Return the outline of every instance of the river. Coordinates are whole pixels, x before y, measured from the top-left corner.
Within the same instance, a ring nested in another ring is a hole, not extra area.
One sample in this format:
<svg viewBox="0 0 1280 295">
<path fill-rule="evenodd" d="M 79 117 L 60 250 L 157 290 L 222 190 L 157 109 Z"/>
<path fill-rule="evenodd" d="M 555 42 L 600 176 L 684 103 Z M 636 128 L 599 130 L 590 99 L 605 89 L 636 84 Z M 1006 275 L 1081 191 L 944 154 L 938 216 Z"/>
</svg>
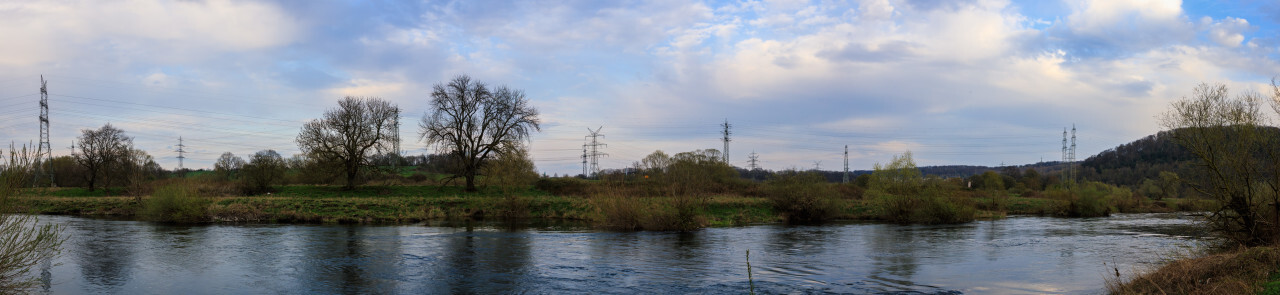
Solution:
<svg viewBox="0 0 1280 295">
<path fill-rule="evenodd" d="M 1119 214 L 1106 218 L 1070 219 L 1026 216 L 956 225 L 925 226 L 870 223 L 842 223 L 814 226 L 764 225 L 708 229 L 687 233 L 663 232 L 607 232 L 573 225 L 529 223 L 443 223 L 397 226 L 285 225 L 270 224 L 189 226 L 62 216 L 41 216 L 39 221 L 65 225 L 68 238 L 58 259 L 39 268 L 45 294 L 306 294 L 351 293 L 447 294 L 452 293 L 625 294 L 744 294 L 753 288 L 758 293 L 855 293 L 951 294 L 1052 293 L 1089 294 L 1102 292 L 1104 278 L 1157 265 L 1174 254 L 1192 252 L 1203 240 L 1204 231 L 1194 218 L 1177 214 Z M 746 250 L 750 250 L 750 277 L 748 273 Z"/>
</svg>

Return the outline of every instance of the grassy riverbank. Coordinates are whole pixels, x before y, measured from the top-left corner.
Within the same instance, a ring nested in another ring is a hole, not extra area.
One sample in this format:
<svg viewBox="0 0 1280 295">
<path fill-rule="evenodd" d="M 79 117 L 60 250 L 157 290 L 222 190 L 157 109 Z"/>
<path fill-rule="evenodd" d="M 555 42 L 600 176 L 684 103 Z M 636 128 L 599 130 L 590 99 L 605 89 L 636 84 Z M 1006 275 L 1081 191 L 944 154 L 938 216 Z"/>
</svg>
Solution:
<svg viewBox="0 0 1280 295">
<path fill-rule="evenodd" d="M 629 230 L 681 230 L 788 221 L 788 213 L 778 209 L 777 200 L 762 196 L 745 196 L 741 194 L 713 194 L 697 197 L 634 196 L 614 191 L 581 195 L 556 195 L 533 188 L 512 189 L 488 188 L 476 193 L 464 193 L 458 187 L 420 186 L 364 186 L 351 191 L 331 186 L 280 186 L 274 193 L 248 196 L 221 193 L 217 184 L 194 182 L 164 184 L 144 196 L 123 196 L 117 191 L 88 191 L 78 188 L 26 189 L 13 199 L 16 210 L 31 213 L 122 217 L 162 221 L 195 222 L 359 223 L 386 223 L 403 224 L 434 220 L 480 219 L 520 219 L 527 218 L 581 220 L 606 228 Z M 977 208 L 971 220 L 1001 218 L 1009 214 L 1061 215 L 1070 205 L 1067 201 L 1042 197 L 1003 196 L 997 199 L 981 195 L 946 198 L 951 202 L 961 199 Z M 835 198 L 823 204 L 831 219 L 858 220 L 884 220 L 887 203 L 879 199 L 849 198 Z M 1117 212 L 1163 212 L 1199 207 L 1193 200 L 1169 199 L 1107 210 Z"/>
<path fill-rule="evenodd" d="M 1251 247 L 1207 255 L 1202 257 L 1176 260 L 1161 267 L 1139 275 L 1127 281 L 1112 281 L 1108 283 L 1108 290 L 1113 294 L 1280 294 L 1280 248 L 1272 247 Z"/>
</svg>

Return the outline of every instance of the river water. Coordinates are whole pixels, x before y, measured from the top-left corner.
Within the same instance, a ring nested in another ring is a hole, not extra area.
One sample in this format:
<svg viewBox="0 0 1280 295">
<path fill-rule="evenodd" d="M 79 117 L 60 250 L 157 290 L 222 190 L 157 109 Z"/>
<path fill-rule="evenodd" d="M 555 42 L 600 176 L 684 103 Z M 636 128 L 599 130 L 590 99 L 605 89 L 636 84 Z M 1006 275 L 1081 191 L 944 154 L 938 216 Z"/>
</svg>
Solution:
<svg viewBox="0 0 1280 295">
<path fill-rule="evenodd" d="M 61 256 L 40 268 L 44 292 L 55 294 L 288 294 L 367 293 L 437 294 L 478 293 L 591 294 L 634 293 L 659 294 L 699 293 L 703 294 L 784 293 L 934 293 L 947 294 L 1054 293 L 1087 294 L 1102 292 L 1105 278 L 1156 265 L 1171 255 L 1192 251 L 1202 243 L 1204 232 L 1194 218 L 1176 214 L 1120 214 L 1105 218 L 1070 219 L 1043 217 L 1013 217 L 1001 220 L 937 226 L 848 223 L 808 226 L 767 225 L 706 229 L 689 233 L 659 232 L 610 232 L 563 224 L 462 223 L 397 226 L 287 225 L 209 225 L 187 226 L 61 216 L 41 216 L 39 221 L 65 225 L 68 238 Z M 750 250 L 750 276 L 745 253 Z"/>
</svg>

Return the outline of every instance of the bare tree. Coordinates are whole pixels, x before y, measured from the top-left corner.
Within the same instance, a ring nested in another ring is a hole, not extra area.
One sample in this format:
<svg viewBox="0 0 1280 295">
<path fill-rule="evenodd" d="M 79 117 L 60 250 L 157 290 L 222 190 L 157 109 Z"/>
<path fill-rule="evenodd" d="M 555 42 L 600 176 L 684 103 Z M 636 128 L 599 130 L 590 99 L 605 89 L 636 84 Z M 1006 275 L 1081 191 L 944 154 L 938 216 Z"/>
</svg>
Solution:
<svg viewBox="0 0 1280 295">
<path fill-rule="evenodd" d="M 339 108 L 328 110 L 321 119 L 314 120 L 304 125 L 296 140 L 302 152 L 321 161 L 332 161 L 341 163 L 346 175 L 346 189 L 354 189 L 361 168 L 368 166 L 372 156 L 392 149 L 393 142 L 398 140 L 398 135 L 393 132 L 397 127 L 400 110 L 397 106 L 381 99 L 372 97 L 366 98 L 348 96 L 339 102 Z"/>
<path fill-rule="evenodd" d="M 97 180 L 101 179 L 109 181 L 111 170 L 123 162 L 132 149 L 132 138 L 125 136 L 124 131 L 107 124 L 96 130 L 86 129 L 82 130 L 82 134 L 78 139 L 79 143 L 77 147 L 80 152 L 73 155 L 79 165 L 85 168 L 89 191 L 94 191 Z"/>
<path fill-rule="evenodd" d="M 245 161 L 239 157 L 230 152 L 225 152 L 214 162 L 214 172 L 220 178 L 229 180 L 234 178 L 241 170 L 245 165 Z"/>
<path fill-rule="evenodd" d="M 441 153 L 450 155 L 460 162 L 459 172 L 450 179 L 465 178 L 467 192 L 475 192 L 475 180 L 486 160 L 500 149 L 503 143 L 527 140 L 531 130 L 540 131 L 538 111 L 530 105 L 523 91 L 502 87 L 491 90 L 483 82 L 473 81 L 468 75 L 460 75 L 447 84 L 436 84 L 432 93 L 431 109 L 420 122 L 420 137 L 429 146 L 436 146 Z"/>
<path fill-rule="evenodd" d="M 1211 224 L 1228 238 L 1246 245 L 1259 245 L 1271 242 L 1276 235 L 1275 225 L 1268 221 L 1260 207 L 1264 205 L 1267 196 L 1276 193 L 1265 188 L 1275 188 L 1274 180 L 1266 177 L 1274 167 L 1265 166 L 1272 141 L 1266 134 L 1266 118 L 1259 109 L 1263 99 L 1257 92 L 1247 92 L 1233 98 L 1229 96 L 1226 85 L 1201 84 L 1194 89 L 1192 97 L 1184 98 L 1172 103 L 1170 110 L 1161 117 L 1161 125 L 1172 130 L 1172 139 L 1196 157 L 1204 177 L 1191 177 L 1199 181 L 1188 182 L 1189 187 L 1202 194 L 1220 201 L 1221 206 L 1215 209 L 1209 217 Z"/>
</svg>

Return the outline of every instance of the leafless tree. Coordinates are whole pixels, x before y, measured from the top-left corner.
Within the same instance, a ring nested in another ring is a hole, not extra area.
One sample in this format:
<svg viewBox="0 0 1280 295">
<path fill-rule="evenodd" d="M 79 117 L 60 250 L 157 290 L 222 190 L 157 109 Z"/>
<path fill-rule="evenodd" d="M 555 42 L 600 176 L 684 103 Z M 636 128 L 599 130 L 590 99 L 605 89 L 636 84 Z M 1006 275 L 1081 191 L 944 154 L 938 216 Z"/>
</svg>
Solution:
<svg viewBox="0 0 1280 295">
<path fill-rule="evenodd" d="M 1265 207 L 1268 196 L 1274 196 L 1278 188 L 1267 175 L 1274 173 L 1274 166 L 1266 165 L 1274 139 L 1267 135 L 1266 118 L 1261 111 L 1263 97 L 1255 92 L 1246 92 L 1234 97 L 1229 96 L 1227 86 L 1220 84 L 1201 84 L 1195 88 L 1191 97 L 1185 97 L 1172 103 L 1171 109 L 1160 118 L 1163 127 L 1173 130 L 1173 140 L 1186 149 L 1199 160 L 1197 164 L 1204 175 L 1198 181 L 1188 182 L 1189 187 L 1201 194 L 1218 200 L 1221 206 L 1212 211 L 1209 217 L 1210 224 L 1227 238 L 1246 245 L 1259 245 L 1273 242 L 1278 237 L 1275 223 L 1267 219 Z"/>
<path fill-rule="evenodd" d="M 530 105 L 523 91 L 502 87 L 491 89 L 484 83 L 472 80 L 468 75 L 460 75 L 447 84 L 436 84 L 432 93 L 431 110 L 425 114 L 420 123 L 420 137 L 429 146 L 435 146 L 440 153 L 449 155 L 461 162 L 458 173 L 454 178 L 461 177 L 465 179 L 467 191 L 475 191 L 475 180 L 486 160 L 498 151 L 503 143 L 527 140 L 531 131 L 540 131 L 538 111 Z"/>
<path fill-rule="evenodd" d="M 98 179 L 110 180 L 108 176 L 113 168 L 125 161 L 132 149 L 132 138 L 126 136 L 122 130 L 107 124 L 96 130 L 86 129 L 82 130 L 82 134 L 78 139 L 78 146 L 79 152 L 73 155 L 79 165 L 85 168 L 89 191 L 94 191 Z"/>
<path fill-rule="evenodd" d="M 321 119 L 314 120 L 304 125 L 296 140 L 302 152 L 321 161 L 332 161 L 341 163 L 347 179 L 346 188 L 353 189 L 361 168 L 368 166 L 372 156 L 382 152 L 391 150 L 393 142 L 398 140 L 398 135 L 393 132 L 397 127 L 400 109 L 396 106 L 379 98 L 348 97 L 339 102 L 339 107 L 326 112 Z"/>
<path fill-rule="evenodd" d="M 246 164 L 244 160 L 230 152 L 225 152 L 214 162 L 214 172 L 220 178 L 229 180 L 235 177 Z"/>
</svg>

